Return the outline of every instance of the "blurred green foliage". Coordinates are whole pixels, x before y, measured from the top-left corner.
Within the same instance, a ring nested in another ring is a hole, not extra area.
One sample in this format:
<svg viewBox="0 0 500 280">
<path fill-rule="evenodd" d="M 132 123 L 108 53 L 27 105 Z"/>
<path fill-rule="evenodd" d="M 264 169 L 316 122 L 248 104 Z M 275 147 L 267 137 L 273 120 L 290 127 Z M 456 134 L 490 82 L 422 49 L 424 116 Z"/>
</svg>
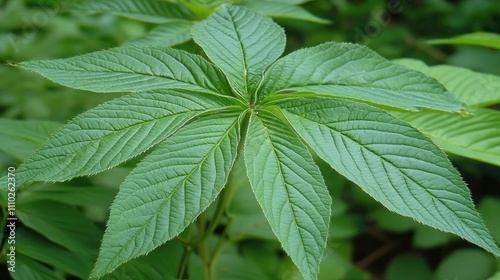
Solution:
<svg viewBox="0 0 500 280">
<path fill-rule="evenodd" d="M 0 0 L 0 175 L 5 175 L 8 166 L 16 166 L 30 154 L 60 125 L 76 115 L 118 95 L 89 93 L 62 87 L 43 78 L 15 67 L 16 62 L 35 59 L 61 58 L 113 47 L 144 36 L 156 25 L 107 14 L 84 15 L 70 10 L 74 1 L 52 0 Z M 494 0 L 317 0 L 306 2 L 303 7 L 319 18 L 332 21 L 326 24 L 281 18 L 275 20 L 287 29 L 287 52 L 329 41 L 362 43 L 389 59 L 410 58 L 422 60 L 429 65 L 444 64 L 459 66 L 480 72 L 500 75 L 500 49 L 457 44 L 449 45 L 430 45 L 428 41 L 478 32 L 500 33 L 500 1 Z M 323 175 L 334 199 L 330 239 L 321 267 L 320 279 L 454 279 L 457 275 L 469 279 L 498 279 L 500 263 L 491 256 L 448 234 L 437 231 L 390 212 L 342 177 L 325 170 Z M 18 217 L 22 225 L 17 230 L 18 245 L 17 250 L 18 272 L 9 275 L 16 280 L 85 278 L 94 262 L 107 217 L 107 211 L 120 183 L 140 159 L 135 159 L 125 164 L 90 178 L 79 178 L 59 184 L 38 184 L 18 195 Z M 230 242 L 214 263 L 215 279 L 231 279 L 243 274 L 249 279 L 300 279 L 300 273 L 283 253 L 255 201 L 246 199 L 250 194 L 244 172 L 233 174 L 232 202 L 227 211 L 229 219 L 209 242 L 211 247 L 216 246 L 218 236 L 226 234 Z M 451 158 L 469 184 L 479 210 L 496 241 L 500 244 L 500 168 L 456 156 Z M 163 279 L 164 275 L 175 275 L 179 259 L 171 259 L 169 252 L 182 252 L 180 243 L 172 240 L 149 255 L 139 258 L 120 268 L 107 279 Z M 194 254 L 188 263 L 190 279 L 201 279 L 201 262 Z M 4 242 L 0 279 L 9 279 L 6 263 L 6 246 Z M 191 42 L 176 47 L 201 52 Z M 0 204 L 3 208 L 2 227 L 5 222 L 6 199 L 2 196 Z M 87 242 L 85 247 L 78 247 L 82 238 Z M 329 170 L 319 159 L 319 164 Z"/>
</svg>

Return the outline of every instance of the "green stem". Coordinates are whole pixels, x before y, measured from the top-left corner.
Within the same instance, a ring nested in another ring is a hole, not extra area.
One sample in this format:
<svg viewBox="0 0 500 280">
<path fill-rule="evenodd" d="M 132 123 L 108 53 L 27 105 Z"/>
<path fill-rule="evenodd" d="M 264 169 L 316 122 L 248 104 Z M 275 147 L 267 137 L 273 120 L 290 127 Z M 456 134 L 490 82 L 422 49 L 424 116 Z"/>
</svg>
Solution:
<svg viewBox="0 0 500 280">
<path fill-rule="evenodd" d="M 185 235 L 186 237 L 184 238 L 180 236 L 180 235 L 175 238 L 184 246 L 188 246 L 190 245 L 190 241 L 192 232 L 193 225 L 189 225 L 185 231 L 186 234 Z"/>
<path fill-rule="evenodd" d="M 233 220 L 233 218 L 231 217 L 229 217 L 225 228 L 223 232 L 219 238 L 217 243 L 213 251 L 211 259 L 213 263 L 218 257 L 222 251 L 222 250 L 228 242 L 224 242 L 225 238 L 228 234 L 227 233 L 230 227 Z"/>
<path fill-rule="evenodd" d="M 198 230 L 197 237 L 194 239 L 189 242 L 194 245 L 205 235 L 206 225 L 207 224 L 206 217 L 205 213 L 204 212 L 200 214 L 197 220 L 198 226 Z"/>
<path fill-rule="evenodd" d="M 203 268 L 204 276 L 205 280 L 211 280 L 211 262 L 209 258 L 208 247 L 206 240 L 203 240 L 198 246 L 198 253 L 203 263 Z"/>
<path fill-rule="evenodd" d="M 228 195 L 227 186 L 221 191 L 219 198 L 218 204 L 212 219 L 210 222 L 209 226 L 202 232 L 197 236 L 197 238 L 191 241 L 190 244 L 195 245 L 204 241 L 211 235 L 219 224 L 221 218 L 225 210 Z"/>
<path fill-rule="evenodd" d="M 187 265 L 191 251 L 191 247 L 188 245 L 184 245 L 183 248 L 184 246 L 183 256 L 182 254 L 181 262 L 179 266 L 177 275 L 177 279 L 183 279 L 184 275 Z"/>
</svg>

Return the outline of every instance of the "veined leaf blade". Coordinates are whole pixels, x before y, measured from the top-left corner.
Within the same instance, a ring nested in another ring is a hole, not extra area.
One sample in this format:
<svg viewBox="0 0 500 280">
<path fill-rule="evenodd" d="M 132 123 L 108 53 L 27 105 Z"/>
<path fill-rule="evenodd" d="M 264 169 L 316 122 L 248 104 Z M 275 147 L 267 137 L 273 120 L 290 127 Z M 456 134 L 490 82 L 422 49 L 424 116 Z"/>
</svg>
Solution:
<svg viewBox="0 0 500 280">
<path fill-rule="evenodd" d="M 195 116 L 215 108 L 227 106 L 221 99 L 190 92 L 168 90 L 143 93 L 135 93 L 115 99 L 100 105 L 78 116 L 55 134 L 30 158 L 17 171 L 17 186 L 34 181 L 63 181 L 78 176 L 90 175 L 103 171 L 142 153 L 174 132 Z"/>
<path fill-rule="evenodd" d="M 140 163 L 136 169 L 126 178 L 114 203 L 111 208 L 111 213 L 98 260 L 91 277 L 98 277 L 111 272 L 121 264 L 138 256 L 143 255 L 176 236 L 211 204 L 225 184 L 235 159 L 239 140 L 239 112 L 225 112 L 202 117 L 184 127 L 167 139 Z"/>
<path fill-rule="evenodd" d="M 273 231 L 280 241 L 283 247 L 302 273 L 305 279 L 316 279 L 319 268 L 319 264 L 325 248 L 329 224 L 331 200 L 320 172 L 307 149 L 282 121 L 265 111 L 259 111 L 259 115 L 251 114 L 244 151 L 245 161 L 250 182 L 256 197 Z"/>
<path fill-rule="evenodd" d="M 47 60 L 22 62 L 20 66 L 25 69 L 36 72 L 55 82 L 68 87 L 98 92 L 136 92 L 160 89 L 183 89 L 221 94 L 229 94 L 229 87 L 225 77 L 219 69 L 200 56 L 183 51 L 161 46 L 127 46 L 95 52 L 65 59 Z"/>
<path fill-rule="evenodd" d="M 456 114 L 452 114 L 441 112 L 420 112 L 416 113 L 396 112 L 391 112 L 397 117 L 411 124 L 411 125 L 430 137 L 441 148 L 448 152 L 481 161 L 500 166 L 500 112 L 494 110 L 483 108 L 467 108 L 469 115 Z"/>
<path fill-rule="evenodd" d="M 331 99 L 299 99 L 283 102 L 278 105 L 293 127 L 318 155 L 340 173 L 355 183 L 390 210 L 402 215 L 411 217 L 420 222 L 443 231 L 454 233 L 496 255 L 500 255 L 500 251 L 489 234 L 481 218 L 474 208 L 469 191 L 459 175 L 439 148 L 416 129 L 381 110 L 361 103 Z"/>
<path fill-rule="evenodd" d="M 500 77 L 494 75 L 476 72 L 458 66 L 444 65 L 428 66 L 424 63 L 418 60 L 410 59 L 398 59 L 393 62 L 421 72 L 424 74 L 437 80 L 451 92 L 457 95 L 462 102 L 467 105 L 484 106 L 500 103 Z"/>
<path fill-rule="evenodd" d="M 207 19 L 197 24 L 192 31 L 192 35 L 196 43 L 201 46 L 207 55 L 226 75 L 231 85 L 240 96 L 247 97 L 254 93 L 266 67 L 278 58 L 283 52 L 285 45 L 285 36 L 282 28 L 267 17 L 241 7 L 230 5 L 223 5 L 218 9 Z"/>
<path fill-rule="evenodd" d="M 296 51 L 280 59 L 273 64 L 266 73 L 260 92 L 260 98 L 287 92 L 308 92 L 356 100 L 383 106 L 393 107 L 411 111 L 417 111 L 423 108 L 455 112 L 462 109 L 462 105 L 454 95 L 446 92 L 445 88 L 434 80 L 420 73 L 390 62 L 374 52 L 365 47 L 352 44 L 330 42 L 314 47 Z M 274 99 L 280 96 L 273 96 Z"/>
<path fill-rule="evenodd" d="M 85 12 L 98 13 L 106 13 L 126 17 L 132 19 L 150 23 L 161 24 L 177 19 L 195 19 L 194 15 L 187 9 L 181 5 L 164 1 L 150 0 L 112 0 L 98 1 L 82 1 L 75 5 L 74 9 Z"/>
</svg>

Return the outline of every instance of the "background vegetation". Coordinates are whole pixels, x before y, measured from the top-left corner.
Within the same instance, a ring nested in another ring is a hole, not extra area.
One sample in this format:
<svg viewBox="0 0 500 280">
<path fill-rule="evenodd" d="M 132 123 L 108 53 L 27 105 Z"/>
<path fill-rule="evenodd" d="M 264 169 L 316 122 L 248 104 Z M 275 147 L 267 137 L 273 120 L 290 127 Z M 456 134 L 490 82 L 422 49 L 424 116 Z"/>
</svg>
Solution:
<svg viewBox="0 0 500 280">
<path fill-rule="evenodd" d="M 89 93 L 62 87 L 36 75 L 11 66 L 15 62 L 37 59 L 63 58 L 121 45 L 145 34 L 156 25 L 106 14 L 87 14 L 71 11 L 69 1 L 0 0 L 0 175 L 5 175 L 8 166 L 17 166 L 63 123 L 80 113 L 119 95 Z M 500 75 L 500 51 L 494 48 L 466 45 L 432 45 L 427 41 L 480 31 L 500 33 L 500 2 L 495 0 L 431 0 L 423 1 L 401 0 L 315 0 L 301 5 L 313 14 L 332 23 L 307 22 L 291 19 L 276 19 L 287 30 L 287 52 L 328 41 L 352 42 L 366 45 L 388 59 L 413 58 L 421 60 L 430 65 L 444 64 L 460 66 L 479 72 Z M 390 212 L 342 177 L 334 173 L 324 164 L 323 175 L 334 198 L 330 240 L 321 268 L 320 279 L 443 279 L 500 279 L 500 262 L 489 254 L 449 234 L 437 231 Z M 6 250 L 2 250 L 0 279 L 77 279 L 86 277 L 95 260 L 110 206 L 120 183 L 140 159 L 135 159 L 118 167 L 95 176 L 75 179 L 61 184 L 39 185 L 19 193 L 17 212 L 22 225 L 17 229 L 19 273 L 9 275 L 6 264 Z M 300 279 L 300 275 L 289 259 L 285 256 L 263 217 L 257 204 L 247 199 L 251 194 L 242 172 L 236 172 L 231 182 L 238 186 L 228 211 L 231 223 L 226 219 L 210 241 L 215 246 L 218 234 L 227 234 L 231 241 L 214 263 L 215 279 L 231 279 L 235 275 L 249 279 Z M 450 155 L 453 162 L 469 185 L 476 205 L 496 241 L 500 244 L 500 162 L 493 164 Z M 109 279 L 151 279 L 152 271 L 164 275 L 177 270 L 179 259 L 166 260 L 163 252 L 182 251 L 179 243 L 173 240 L 145 257 L 139 258 L 115 272 Z M 201 279 L 201 262 L 193 256 L 189 264 L 189 279 Z M 175 47 L 200 52 L 190 41 Z M 500 96 L 499 83 L 493 85 Z M 499 109 L 493 104 L 490 109 Z"/>
</svg>

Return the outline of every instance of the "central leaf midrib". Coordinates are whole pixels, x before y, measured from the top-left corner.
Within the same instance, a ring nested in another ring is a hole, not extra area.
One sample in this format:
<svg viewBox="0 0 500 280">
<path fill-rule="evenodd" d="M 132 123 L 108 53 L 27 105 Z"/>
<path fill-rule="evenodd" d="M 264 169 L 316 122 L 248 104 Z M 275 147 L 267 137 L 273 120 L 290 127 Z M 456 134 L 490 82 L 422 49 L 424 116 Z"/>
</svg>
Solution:
<svg viewBox="0 0 500 280">
<path fill-rule="evenodd" d="M 215 152 L 215 150 L 219 148 L 221 143 L 227 136 L 235 125 L 239 119 L 235 119 L 234 121 L 223 134 L 214 146 L 200 161 L 199 163 L 195 165 L 191 171 L 187 174 L 183 180 L 176 185 L 168 196 L 162 199 L 164 200 L 158 208 L 156 212 L 147 219 L 146 221 L 132 237 L 130 240 L 136 239 L 138 235 L 144 231 L 146 227 L 151 221 L 155 217 L 157 217 L 160 212 L 171 199 L 171 198 L 184 184 L 194 173 L 195 171 L 199 169 L 202 164 L 206 161 L 209 156 Z M 109 264 L 113 261 L 122 253 L 126 246 L 122 246 L 120 250 L 108 263 L 107 269 L 111 266 Z M 152 187 L 164 182 L 158 182 L 153 185 L 149 186 Z M 125 180 L 124 184 L 127 182 Z"/>
<path fill-rule="evenodd" d="M 230 22 L 237 38 L 238 45 L 240 49 L 242 56 L 242 60 L 241 60 L 243 67 L 243 71 L 244 87 L 245 93 L 243 94 L 249 95 L 248 88 L 248 82 L 247 78 L 248 74 L 248 67 L 246 57 L 246 53 L 240 36 L 234 21 L 234 17 L 231 13 L 231 20 Z"/>
<path fill-rule="evenodd" d="M 158 75 L 152 75 L 142 72 L 129 72 L 112 70 L 106 71 L 100 70 L 102 71 L 76 70 L 74 69 L 70 70 L 55 68 L 50 68 L 50 69 L 67 72 L 80 73 L 104 74 L 108 74 L 131 75 L 135 75 L 141 77 L 146 77 L 150 79 L 158 78 L 163 79 L 169 81 L 173 83 L 182 83 L 187 85 L 194 86 L 198 88 L 203 90 L 203 92 L 207 91 L 210 93 L 219 94 L 218 92 L 212 89 L 206 88 L 198 84 L 194 83 L 190 83 L 186 81 L 178 80 L 174 76 Z M 175 87 L 170 87 L 170 89 L 178 89 Z M 42 75 L 47 76 L 43 72 Z M 177 88 L 180 89 L 184 89 L 181 87 Z"/>
</svg>

